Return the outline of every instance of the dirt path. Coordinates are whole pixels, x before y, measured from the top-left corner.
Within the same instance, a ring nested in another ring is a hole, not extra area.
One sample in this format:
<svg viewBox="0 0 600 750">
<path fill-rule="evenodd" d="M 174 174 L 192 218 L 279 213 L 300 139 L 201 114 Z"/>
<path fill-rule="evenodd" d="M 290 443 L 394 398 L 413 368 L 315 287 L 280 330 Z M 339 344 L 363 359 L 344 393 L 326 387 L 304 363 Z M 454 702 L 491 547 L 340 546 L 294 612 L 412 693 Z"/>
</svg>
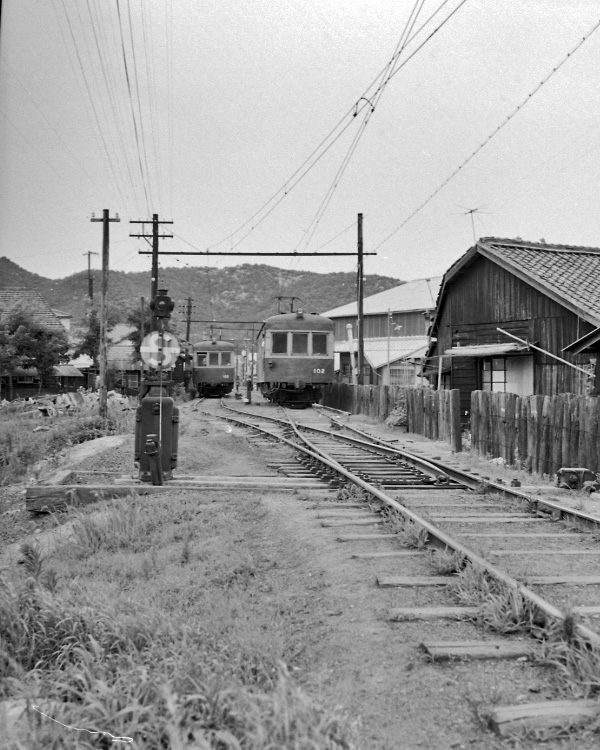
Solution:
<svg viewBox="0 0 600 750">
<path fill-rule="evenodd" d="M 431 603 L 432 592 L 416 588 L 401 590 L 379 589 L 375 582 L 377 573 L 427 574 L 427 564 L 423 557 L 400 562 L 367 561 L 350 557 L 353 552 L 390 549 L 394 542 L 338 542 L 339 530 L 321 526 L 322 503 L 331 502 L 335 495 L 326 491 L 266 492 L 260 498 L 265 510 L 260 524 L 249 524 L 245 534 L 278 566 L 279 575 L 285 575 L 289 595 L 305 598 L 305 621 L 297 623 L 304 633 L 305 648 L 299 657 L 294 674 L 312 695 L 319 695 L 330 705 L 340 705 L 357 725 L 363 750 L 442 750 L 459 749 L 496 750 L 512 746 L 484 729 L 477 716 L 480 706 L 526 702 L 554 697 L 548 688 L 548 676 L 544 669 L 525 662 L 458 664 L 443 666 L 427 663 L 418 646 L 423 639 L 438 640 L 483 639 L 490 637 L 468 624 L 453 622 L 390 623 L 385 617 L 390 608 Z M 277 473 L 240 430 L 216 422 L 186 403 L 182 406 L 178 472 L 209 475 L 262 476 Z M 121 446 L 91 455 L 78 463 L 79 468 L 132 471 L 132 436 Z M 402 434 L 400 442 L 417 446 L 425 455 L 453 458 L 445 446 Z M 599 740 L 580 736 L 575 738 L 544 743 L 546 749 L 592 750 Z M 506 468 L 487 464 L 489 477 L 512 476 Z M 373 432 L 390 435 L 386 428 L 358 419 Z M 439 603 L 448 603 L 445 593 L 438 593 Z M 218 409 L 217 402 L 207 403 L 207 410 Z M 470 460 L 462 455 L 456 462 L 465 465 Z M 518 748 L 538 747 L 524 741 Z M 21 525 L 22 531 L 32 532 L 31 526 Z M 245 494 L 236 490 L 241 504 Z"/>
</svg>

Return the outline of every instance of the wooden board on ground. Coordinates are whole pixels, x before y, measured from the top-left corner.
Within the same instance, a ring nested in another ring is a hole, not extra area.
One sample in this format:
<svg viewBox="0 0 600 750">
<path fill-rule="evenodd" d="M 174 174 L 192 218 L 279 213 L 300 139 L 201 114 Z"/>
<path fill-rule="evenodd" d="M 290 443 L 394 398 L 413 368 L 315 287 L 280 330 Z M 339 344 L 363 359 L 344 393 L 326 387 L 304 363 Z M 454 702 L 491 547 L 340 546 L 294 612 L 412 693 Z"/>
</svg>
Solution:
<svg viewBox="0 0 600 750">
<path fill-rule="evenodd" d="M 351 558 L 362 559 L 394 558 L 402 558 L 407 557 L 422 556 L 424 552 L 414 549 L 408 549 L 404 550 L 395 550 L 371 552 L 364 552 L 352 553 Z"/>
<path fill-rule="evenodd" d="M 453 576 L 414 576 L 410 577 L 406 576 L 377 576 L 377 584 L 381 587 L 410 587 L 433 586 L 443 586 L 447 585 L 453 580 Z"/>
<path fill-rule="evenodd" d="M 324 527 L 334 527 L 332 528 L 347 526 L 358 526 L 381 525 L 383 520 L 374 518 L 372 519 L 357 519 L 355 520 L 349 519 L 345 521 L 322 521 L 321 524 Z"/>
<path fill-rule="evenodd" d="M 563 701 L 547 701 L 536 703 L 498 707 L 491 712 L 489 719 L 489 724 L 494 731 L 501 736 L 507 736 L 514 733 L 520 733 L 524 729 L 535 730 L 559 727 L 569 727 L 579 725 L 600 716 L 600 706 L 596 700 L 585 700 L 573 701 L 565 700 Z"/>
<path fill-rule="evenodd" d="M 293 485 L 265 488 L 246 483 L 237 487 L 226 486 L 222 484 L 204 485 L 188 485 L 184 486 L 169 484 L 158 486 L 140 483 L 127 485 L 83 485 L 31 486 L 26 489 L 25 506 L 27 511 L 35 513 L 45 513 L 61 511 L 70 506 L 83 506 L 103 500 L 129 496 L 133 494 L 141 496 L 179 492 L 190 492 L 203 493 L 207 491 L 222 491 L 226 489 L 234 489 L 250 491 L 255 490 L 263 492 L 267 489 L 278 491 L 290 491 L 297 488 Z"/>
<path fill-rule="evenodd" d="M 340 536 L 336 537 L 336 541 L 341 542 L 366 541 L 394 540 L 394 534 L 387 532 L 389 533 L 365 534 L 355 534 Z"/>
<path fill-rule="evenodd" d="M 534 556 L 549 555 L 557 555 L 596 556 L 600 555 L 600 548 L 596 550 L 558 549 L 510 550 L 492 550 L 487 553 L 488 555 L 505 556 L 536 555 Z"/>
<path fill-rule="evenodd" d="M 533 652 L 533 645 L 526 641 L 514 641 L 503 640 L 499 641 L 493 641 L 423 642 L 419 645 L 432 660 L 445 661 L 456 659 L 475 659 L 479 660 L 490 659 L 514 659 L 531 656 Z"/>
<path fill-rule="evenodd" d="M 416 620 L 428 620 L 451 619 L 461 620 L 478 617 L 479 609 L 476 607 L 463 607 L 442 606 L 438 607 L 404 608 L 395 608 L 389 611 L 388 619 L 393 621 Z"/>
<path fill-rule="evenodd" d="M 557 585 L 561 584 L 580 585 L 600 585 L 600 576 L 570 575 L 559 575 L 557 576 L 532 576 L 527 578 L 527 583 L 533 585 Z"/>
</svg>

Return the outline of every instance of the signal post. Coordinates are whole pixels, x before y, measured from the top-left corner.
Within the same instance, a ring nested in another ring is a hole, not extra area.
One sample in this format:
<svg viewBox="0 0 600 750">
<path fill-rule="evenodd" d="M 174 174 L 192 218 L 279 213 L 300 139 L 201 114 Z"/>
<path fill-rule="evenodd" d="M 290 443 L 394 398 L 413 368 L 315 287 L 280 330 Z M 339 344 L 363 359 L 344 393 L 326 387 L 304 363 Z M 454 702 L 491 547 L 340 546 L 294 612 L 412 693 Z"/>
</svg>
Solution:
<svg viewBox="0 0 600 750">
<path fill-rule="evenodd" d="M 164 379 L 164 370 L 173 367 L 180 352 L 180 347 L 174 336 L 164 330 L 166 321 L 170 318 L 174 305 L 166 290 L 160 289 L 150 304 L 158 329 L 145 336 L 140 347 L 141 358 L 151 371 L 142 382 L 140 388 L 140 396 L 141 402 L 136 411 L 136 425 L 134 459 L 139 465 L 139 481 L 160 485 L 173 478 L 173 471 L 177 463 L 179 410 L 174 404 L 174 400 L 167 394 L 166 387 L 174 381 Z"/>
</svg>

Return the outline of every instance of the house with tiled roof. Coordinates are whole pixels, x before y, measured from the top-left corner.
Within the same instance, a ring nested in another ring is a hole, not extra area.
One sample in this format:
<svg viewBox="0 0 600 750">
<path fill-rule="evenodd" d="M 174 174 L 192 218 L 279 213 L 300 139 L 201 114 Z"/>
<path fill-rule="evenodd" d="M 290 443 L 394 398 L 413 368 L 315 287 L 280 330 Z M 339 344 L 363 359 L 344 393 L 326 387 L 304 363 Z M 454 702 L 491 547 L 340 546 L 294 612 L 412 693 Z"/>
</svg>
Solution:
<svg viewBox="0 0 600 750">
<path fill-rule="evenodd" d="M 421 360 L 426 352 L 429 341 L 428 332 L 442 278 L 438 276 L 410 281 L 363 299 L 364 384 L 413 386 L 420 384 Z M 356 359 L 358 349 L 357 338 L 358 303 L 354 302 L 322 313 L 334 321 L 334 347 L 337 371 L 342 382 L 351 382 L 351 355 Z"/>
<path fill-rule="evenodd" d="M 442 280 L 431 331 L 432 341 L 427 354 L 428 378 L 433 385 L 460 390 L 462 415 L 469 416 L 471 392 L 475 390 L 504 391 L 523 396 L 568 393 L 580 394 L 594 392 L 595 356 L 581 346 L 577 351 L 570 345 L 600 328 L 600 248 L 593 248 L 487 237 L 481 239 L 447 270 Z"/>
<path fill-rule="evenodd" d="M 16 308 L 20 308 L 27 312 L 35 321 L 43 325 L 50 330 L 58 330 L 62 331 L 70 329 L 68 325 L 63 324 L 61 317 L 66 318 L 70 317 L 68 313 L 62 313 L 56 314 L 38 291 L 19 287 L 9 287 L 0 290 L 0 320 L 7 313 Z"/>
</svg>

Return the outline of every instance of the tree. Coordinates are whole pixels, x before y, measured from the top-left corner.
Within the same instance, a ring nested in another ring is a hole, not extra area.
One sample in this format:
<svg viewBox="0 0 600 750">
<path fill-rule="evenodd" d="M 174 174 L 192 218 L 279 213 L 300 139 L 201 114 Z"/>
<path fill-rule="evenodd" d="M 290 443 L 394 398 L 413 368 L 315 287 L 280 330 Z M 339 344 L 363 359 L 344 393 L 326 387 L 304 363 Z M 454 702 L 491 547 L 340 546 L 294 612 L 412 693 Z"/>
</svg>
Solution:
<svg viewBox="0 0 600 750">
<path fill-rule="evenodd" d="M 20 308 L 15 308 L 6 315 L 4 320 L 0 322 L 0 374 L 8 375 L 9 385 L 9 398 L 13 398 L 13 380 L 15 371 L 20 367 L 35 367 L 38 371 L 41 389 L 42 384 L 53 372 L 53 367 L 62 361 L 66 361 L 69 346 L 66 331 L 50 329 L 32 318 L 27 311 Z"/>
<path fill-rule="evenodd" d="M 90 308 L 86 316 L 86 326 L 83 337 L 74 351 L 75 358 L 84 354 L 89 356 L 93 359 L 95 367 L 98 367 L 98 363 L 100 347 L 100 334 L 101 324 L 99 312 L 96 308 Z M 119 320 L 119 313 L 115 310 L 109 308 L 107 316 L 107 331 L 109 331 L 116 325 Z"/>
</svg>

